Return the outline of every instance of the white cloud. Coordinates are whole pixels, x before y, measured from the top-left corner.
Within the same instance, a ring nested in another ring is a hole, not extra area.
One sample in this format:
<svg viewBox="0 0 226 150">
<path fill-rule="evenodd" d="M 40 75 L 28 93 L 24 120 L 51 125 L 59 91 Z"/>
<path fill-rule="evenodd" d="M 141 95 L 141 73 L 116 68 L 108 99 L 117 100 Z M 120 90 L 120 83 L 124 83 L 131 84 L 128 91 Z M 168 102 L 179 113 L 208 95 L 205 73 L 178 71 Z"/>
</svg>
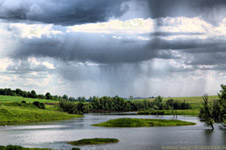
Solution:
<svg viewBox="0 0 226 150">
<path fill-rule="evenodd" d="M 34 24 L 30 25 L 30 24 L 14 23 L 16 24 L 12 24 L 8 27 L 11 28 L 16 28 L 19 32 L 15 35 L 21 38 L 41 38 L 43 35 L 49 38 L 52 38 L 50 37 L 57 35 L 55 34 L 60 34 L 63 32 L 59 31 L 53 29 L 53 25 L 51 24 L 43 25 L 45 24 Z"/>
<path fill-rule="evenodd" d="M 115 20 L 111 20 L 107 22 L 101 23 L 94 23 L 82 25 L 77 25 L 69 27 L 68 28 L 68 32 L 72 32 L 70 31 L 77 32 L 84 32 L 95 33 L 99 33 L 112 34 L 117 33 L 136 34 L 143 34 L 153 32 L 154 26 L 154 22 L 152 19 L 148 19 L 136 18 L 137 19 L 133 19 L 125 21 Z"/>
<path fill-rule="evenodd" d="M 43 61 L 41 60 L 39 60 L 34 57 L 32 57 L 28 59 L 29 64 L 30 62 L 31 68 L 36 68 L 36 67 L 41 65 L 47 68 L 48 69 L 55 69 L 55 68 L 54 64 L 50 63 L 46 61 L 41 62 Z"/>
<path fill-rule="evenodd" d="M 7 67 L 11 64 L 12 64 L 12 60 L 8 58 L 2 58 L 4 59 L 0 59 L 0 72 L 2 72 L 6 71 Z"/>
<path fill-rule="evenodd" d="M 159 19 L 159 21 L 161 24 L 161 26 L 159 30 L 164 32 L 182 33 L 207 33 L 212 32 L 213 27 L 214 26 L 206 22 L 198 17 L 190 18 L 183 17 L 179 17 L 175 18 L 167 17 L 168 18 L 163 18 Z"/>
<path fill-rule="evenodd" d="M 54 65 L 48 62 L 43 62 L 41 63 L 49 69 L 55 69 Z"/>
<path fill-rule="evenodd" d="M 217 35 L 219 36 L 223 36 L 224 39 L 226 39 L 226 18 L 224 18 L 221 23 L 220 23 L 218 27 L 217 26 L 215 30 Z"/>
</svg>

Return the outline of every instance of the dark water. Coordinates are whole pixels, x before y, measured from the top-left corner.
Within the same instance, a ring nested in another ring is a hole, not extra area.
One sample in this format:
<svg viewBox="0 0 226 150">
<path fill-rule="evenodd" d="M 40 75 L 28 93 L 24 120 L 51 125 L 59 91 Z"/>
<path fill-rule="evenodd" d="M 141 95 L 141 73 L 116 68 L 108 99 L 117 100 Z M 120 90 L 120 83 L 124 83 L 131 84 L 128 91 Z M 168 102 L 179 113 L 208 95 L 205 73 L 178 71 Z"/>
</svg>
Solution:
<svg viewBox="0 0 226 150">
<path fill-rule="evenodd" d="M 19 145 L 27 147 L 31 147 L 50 148 L 64 150 L 73 148 L 65 142 L 77 140 L 84 138 L 93 138 L 97 137 L 116 138 L 120 140 L 120 142 L 115 144 L 109 144 L 97 146 L 79 146 L 83 150 L 152 150 L 175 149 L 183 149 L 187 150 L 196 149 L 216 149 L 213 146 L 226 150 L 226 131 L 218 128 L 220 124 L 215 124 L 216 129 L 212 131 L 202 123 L 195 117 L 190 117 L 178 116 L 178 119 L 198 123 L 194 126 L 170 127 L 153 127 L 145 128 L 147 127 L 135 128 L 106 128 L 89 126 L 92 124 L 103 122 L 111 119 L 127 117 L 136 118 L 149 118 L 172 119 L 172 116 L 161 116 L 163 117 L 151 116 L 124 115 L 114 114 L 109 115 L 103 114 L 89 114 L 82 118 L 64 121 L 52 122 L 35 124 L 0 127 L 0 145 Z"/>
</svg>

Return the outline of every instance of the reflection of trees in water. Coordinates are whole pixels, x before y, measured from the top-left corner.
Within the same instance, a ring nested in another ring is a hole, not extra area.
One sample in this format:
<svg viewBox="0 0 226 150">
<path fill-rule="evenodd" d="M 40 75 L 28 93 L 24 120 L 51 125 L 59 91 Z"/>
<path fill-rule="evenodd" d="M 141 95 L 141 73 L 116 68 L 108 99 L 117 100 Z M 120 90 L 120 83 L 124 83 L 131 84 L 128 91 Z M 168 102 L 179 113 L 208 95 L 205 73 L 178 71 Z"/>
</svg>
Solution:
<svg viewBox="0 0 226 150">
<path fill-rule="evenodd" d="M 226 130 L 223 130 L 222 133 L 222 137 L 223 143 L 225 143 L 226 145 Z"/>
<path fill-rule="evenodd" d="M 218 145 L 219 146 L 223 146 L 222 143 L 226 144 L 226 130 L 224 130 L 220 129 L 220 125 L 218 124 L 216 125 L 219 125 L 216 130 L 214 130 L 208 129 L 204 130 L 203 134 L 204 134 L 203 140 L 204 140 L 203 142 L 208 146 Z"/>
<path fill-rule="evenodd" d="M 205 133 L 204 139 L 205 139 L 204 143 L 208 144 L 206 145 L 211 145 L 212 138 L 214 131 L 209 129 L 205 130 L 204 131 L 204 135 Z"/>
</svg>

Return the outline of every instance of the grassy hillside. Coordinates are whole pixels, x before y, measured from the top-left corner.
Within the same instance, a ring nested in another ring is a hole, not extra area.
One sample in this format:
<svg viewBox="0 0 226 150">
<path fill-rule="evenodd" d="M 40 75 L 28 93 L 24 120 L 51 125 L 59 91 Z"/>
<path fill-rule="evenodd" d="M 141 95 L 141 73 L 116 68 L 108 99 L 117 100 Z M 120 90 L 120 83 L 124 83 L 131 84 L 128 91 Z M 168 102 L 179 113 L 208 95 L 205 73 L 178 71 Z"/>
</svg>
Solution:
<svg viewBox="0 0 226 150">
<path fill-rule="evenodd" d="M 185 101 L 189 103 L 198 103 L 202 102 L 202 96 L 199 96 L 195 97 L 163 97 L 163 101 L 168 101 L 166 100 L 173 99 L 181 102 Z M 218 99 L 218 96 L 214 95 L 216 96 L 208 96 L 210 101 L 212 101 Z M 153 98 L 149 98 L 150 101 L 151 99 L 151 101 L 155 99 Z M 134 99 L 137 100 L 143 100 L 141 99 Z"/>
<path fill-rule="evenodd" d="M 191 104 L 192 108 L 195 109 L 199 109 L 201 105 L 201 102 L 203 102 L 202 96 L 198 96 L 200 97 L 172 97 L 172 99 L 179 101 L 185 101 Z M 210 102 L 218 99 L 218 96 L 209 96 L 208 95 L 209 99 Z M 163 101 L 169 100 L 171 98 L 163 98 Z"/>
<path fill-rule="evenodd" d="M 0 96 L 0 125 L 22 124 L 24 123 L 31 122 L 40 122 L 44 121 L 61 120 L 79 117 L 83 117 L 81 115 L 69 114 L 64 112 L 58 111 L 58 109 L 56 105 L 46 105 L 46 109 L 40 109 L 36 107 L 36 106 L 32 104 L 34 101 L 38 101 L 44 103 L 57 103 L 57 101 L 41 99 L 36 99 L 19 97 L 15 96 Z M 21 101 L 26 101 L 26 103 L 21 103 Z"/>
<path fill-rule="evenodd" d="M 22 101 L 31 102 L 38 101 L 44 103 L 57 103 L 59 102 L 54 100 L 40 99 L 36 98 L 36 99 L 31 98 L 27 98 L 16 96 L 4 96 L 0 95 L 0 103 L 9 102 L 13 102 L 18 101 L 16 102 L 20 101 L 18 102 Z"/>
</svg>

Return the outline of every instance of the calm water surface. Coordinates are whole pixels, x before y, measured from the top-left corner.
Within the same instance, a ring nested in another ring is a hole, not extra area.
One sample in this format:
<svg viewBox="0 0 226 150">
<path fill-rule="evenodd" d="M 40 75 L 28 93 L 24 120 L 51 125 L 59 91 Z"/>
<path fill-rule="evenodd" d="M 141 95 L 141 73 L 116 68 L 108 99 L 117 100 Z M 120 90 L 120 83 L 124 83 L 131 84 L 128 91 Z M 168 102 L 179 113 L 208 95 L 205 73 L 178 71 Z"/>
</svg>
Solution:
<svg viewBox="0 0 226 150">
<path fill-rule="evenodd" d="M 181 148 L 180 146 L 226 146 L 226 131 L 219 129 L 219 124 L 215 124 L 215 130 L 213 131 L 210 130 L 201 123 L 198 118 L 192 117 L 178 116 L 177 120 L 178 119 L 187 121 L 191 121 L 198 124 L 194 126 L 168 127 L 156 127 L 124 128 L 114 128 L 94 127 L 89 125 L 102 122 L 112 119 L 128 117 L 133 118 L 149 118 L 168 119 L 172 119 L 172 116 L 147 116 L 139 115 L 101 114 L 87 114 L 84 118 L 80 118 L 71 120 L 44 123 L 24 125 L 0 127 L 0 145 L 19 145 L 27 147 L 31 147 L 50 148 L 54 149 L 61 150 L 71 149 L 73 146 L 66 144 L 67 141 L 71 141 L 78 140 L 84 138 L 97 138 L 95 137 L 104 138 L 116 138 L 120 140 L 120 142 L 115 144 L 109 144 L 97 146 L 79 146 L 83 150 L 160 150 L 164 149 L 164 146 L 176 146 L 177 149 Z"/>
</svg>

